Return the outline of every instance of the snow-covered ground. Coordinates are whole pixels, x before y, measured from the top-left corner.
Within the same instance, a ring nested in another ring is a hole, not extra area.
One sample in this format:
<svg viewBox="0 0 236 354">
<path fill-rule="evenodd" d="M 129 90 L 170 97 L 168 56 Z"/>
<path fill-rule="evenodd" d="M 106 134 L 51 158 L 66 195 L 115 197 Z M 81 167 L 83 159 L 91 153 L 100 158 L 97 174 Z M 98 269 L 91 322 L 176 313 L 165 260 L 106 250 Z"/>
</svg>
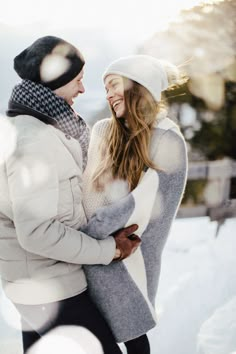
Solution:
<svg viewBox="0 0 236 354">
<path fill-rule="evenodd" d="M 162 269 L 157 300 L 157 311 L 159 315 L 159 325 L 149 333 L 152 354 L 236 354 L 236 219 L 229 219 L 221 227 L 218 237 L 214 238 L 217 226 L 215 222 L 210 222 L 208 218 L 195 218 L 193 219 L 177 219 L 174 223 L 163 254 Z M 19 328 L 15 328 L 19 323 L 19 319 L 14 309 L 0 290 L 0 354 L 22 354 Z"/>
</svg>

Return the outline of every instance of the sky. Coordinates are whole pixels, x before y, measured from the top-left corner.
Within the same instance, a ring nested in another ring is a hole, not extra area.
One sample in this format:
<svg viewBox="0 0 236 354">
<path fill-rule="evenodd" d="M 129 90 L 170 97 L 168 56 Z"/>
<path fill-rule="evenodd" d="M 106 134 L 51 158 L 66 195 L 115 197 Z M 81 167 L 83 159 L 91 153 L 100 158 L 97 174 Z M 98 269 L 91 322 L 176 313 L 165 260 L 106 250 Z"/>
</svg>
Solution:
<svg viewBox="0 0 236 354">
<path fill-rule="evenodd" d="M 109 63 L 121 56 L 135 54 L 140 46 L 157 32 L 167 30 L 168 24 L 178 21 L 178 16 L 181 10 L 190 8 L 201 3 L 210 3 L 214 1 L 204 0 L 163 0 L 121 0 L 117 1 L 107 0 L 69 0 L 61 2 L 57 0 L 42 0 L 38 1 L 26 0 L 3 0 L 1 4 L 0 21 L 0 46 L 2 50 L 0 60 L 1 81 L 0 86 L 0 112 L 4 114 L 12 88 L 19 79 L 13 69 L 12 61 L 14 57 L 38 38 L 45 35 L 54 35 L 69 41 L 80 49 L 85 57 L 86 63 L 84 81 L 86 93 L 77 99 L 74 107 L 88 123 L 93 122 L 95 115 L 106 106 L 105 93 L 102 80 L 102 74 Z"/>
<path fill-rule="evenodd" d="M 95 28 L 102 28 L 107 30 L 107 34 L 117 31 L 124 32 L 132 32 L 142 40 L 146 37 L 156 32 L 167 28 L 168 23 L 175 20 L 180 10 L 190 8 L 200 3 L 208 3 L 214 1 L 184 0 L 166 0 L 162 1 L 158 0 L 120 0 L 118 1 L 104 0 L 97 1 L 91 0 L 80 1 L 76 0 L 69 0 L 62 2 L 55 0 L 43 0 L 39 1 L 25 0 L 10 0 L 3 1 L 1 5 L 0 22 L 14 26 L 18 25 L 31 24 L 43 21 L 46 27 L 50 26 L 51 29 L 59 27 Z"/>
</svg>

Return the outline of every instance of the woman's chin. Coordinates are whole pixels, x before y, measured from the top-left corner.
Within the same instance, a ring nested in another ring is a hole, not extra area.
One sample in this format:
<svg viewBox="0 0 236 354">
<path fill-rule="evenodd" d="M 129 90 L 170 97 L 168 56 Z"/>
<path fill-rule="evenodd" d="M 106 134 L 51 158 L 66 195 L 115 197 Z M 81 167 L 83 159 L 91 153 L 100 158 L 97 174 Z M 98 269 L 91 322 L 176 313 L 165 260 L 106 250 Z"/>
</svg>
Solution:
<svg viewBox="0 0 236 354">
<path fill-rule="evenodd" d="M 122 118 L 124 118 L 124 116 L 123 112 L 118 112 L 120 111 L 116 112 L 115 111 L 115 115 L 117 119 Z"/>
</svg>

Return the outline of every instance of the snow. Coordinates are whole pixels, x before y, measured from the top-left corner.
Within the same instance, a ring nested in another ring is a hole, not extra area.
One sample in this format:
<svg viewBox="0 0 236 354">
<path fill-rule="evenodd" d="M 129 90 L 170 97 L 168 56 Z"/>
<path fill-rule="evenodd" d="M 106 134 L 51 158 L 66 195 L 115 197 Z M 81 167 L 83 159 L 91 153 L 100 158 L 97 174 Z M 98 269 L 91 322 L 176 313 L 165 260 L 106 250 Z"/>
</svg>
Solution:
<svg viewBox="0 0 236 354">
<path fill-rule="evenodd" d="M 156 304 L 159 321 L 158 326 L 149 332 L 152 354 L 236 354 L 236 236 L 236 219 L 229 219 L 221 226 L 219 234 L 215 237 L 217 226 L 216 222 L 211 222 L 206 218 L 177 219 L 172 226 L 171 232 L 163 253 L 162 268 Z M 0 354 L 22 354 L 19 326 L 19 318 L 14 308 L 0 290 Z M 121 349 L 125 352 L 124 346 L 121 344 Z"/>
<path fill-rule="evenodd" d="M 215 312 L 236 296 L 236 259 L 235 255 L 236 245 L 236 219 L 230 219 L 221 227 L 219 235 L 215 238 L 217 223 L 209 222 L 208 218 L 187 219 L 181 219 L 176 221 L 173 227 L 163 255 L 163 261 L 157 300 L 157 310 L 159 314 L 159 324 L 150 334 L 153 354 L 159 353 L 164 354 L 231 354 L 236 348 L 236 331 L 230 335 L 232 343 L 228 345 L 230 341 L 225 338 L 229 328 L 220 329 L 226 333 L 221 334 L 216 330 L 217 326 L 213 321 Z M 236 327 L 236 316 L 231 312 L 231 321 Z M 230 315 L 225 311 L 225 317 Z M 229 319 L 224 321 L 230 323 Z M 216 319 L 219 321 L 219 314 Z"/>
</svg>

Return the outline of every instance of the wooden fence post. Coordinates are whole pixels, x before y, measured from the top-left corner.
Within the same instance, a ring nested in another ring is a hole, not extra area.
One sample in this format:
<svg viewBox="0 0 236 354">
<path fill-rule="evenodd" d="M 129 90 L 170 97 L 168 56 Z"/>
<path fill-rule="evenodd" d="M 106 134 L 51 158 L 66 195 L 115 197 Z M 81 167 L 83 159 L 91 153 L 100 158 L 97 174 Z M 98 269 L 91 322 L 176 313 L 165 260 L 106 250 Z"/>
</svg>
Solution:
<svg viewBox="0 0 236 354">
<path fill-rule="evenodd" d="M 236 161 L 229 158 L 225 158 L 221 160 L 193 162 L 189 164 L 188 180 L 193 180 L 206 179 L 208 182 L 204 193 L 205 203 L 200 205 L 193 206 L 181 205 L 178 212 L 177 217 L 182 218 L 190 217 L 209 216 L 211 221 L 218 221 L 220 225 L 227 218 L 232 217 L 236 217 L 236 199 L 230 199 L 230 192 L 231 178 L 236 176 Z"/>
</svg>

